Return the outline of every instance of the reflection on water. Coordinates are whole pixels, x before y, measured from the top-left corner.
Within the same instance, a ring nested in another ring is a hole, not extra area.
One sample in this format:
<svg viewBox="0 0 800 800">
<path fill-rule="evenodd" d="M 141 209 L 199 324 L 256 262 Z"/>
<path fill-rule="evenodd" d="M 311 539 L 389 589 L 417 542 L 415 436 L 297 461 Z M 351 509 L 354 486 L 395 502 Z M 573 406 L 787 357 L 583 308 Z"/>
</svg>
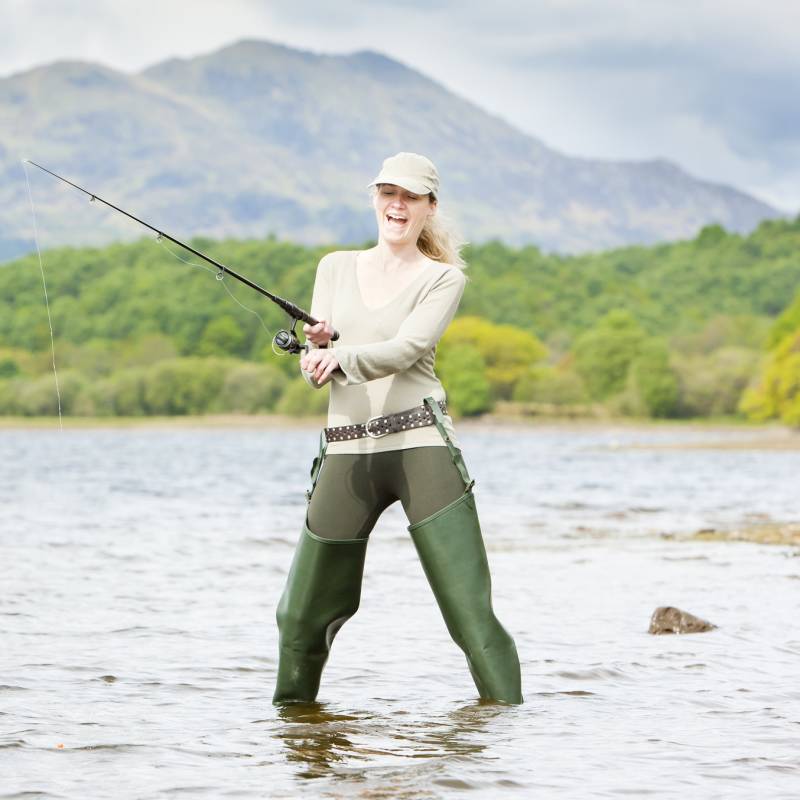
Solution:
<svg viewBox="0 0 800 800">
<path fill-rule="evenodd" d="M 446 714 L 444 718 L 410 723 L 397 720 L 383 720 L 368 712 L 340 713 L 328 710 L 325 703 L 286 704 L 277 708 L 277 718 L 287 725 L 276 729 L 276 737 L 284 743 L 287 763 L 297 767 L 297 776 L 301 778 L 341 778 L 352 781 L 361 775 L 355 765 L 359 762 L 373 762 L 377 758 L 444 759 L 479 755 L 487 747 L 481 737 L 490 721 L 498 715 L 508 713 L 509 709 L 501 704 L 478 699 Z M 385 730 L 386 740 L 383 748 L 375 742 L 365 745 L 366 738 L 374 739 L 381 729 Z M 347 768 L 339 771 L 339 765 Z"/>
<path fill-rule="evenodd" d="M 368 551 L 361 610 L 338 634 L 317 704 L 271 706 L 278 648 L 274 613 L 305 511 L 303 494 L 318 435 L 312 430 L 0 431 L 0 797 L 83 798 L 440 797 L 746 797 L 795 798 L 799 775 L 800 691 L 795 687 L 800 646 L 797 623 L 800 558 L 795 548 L 739 543 L 671 539 L 662 535 L 798 517 L 795 475 L 800 474 L 800 453 L 787 451 L 629 449 L 628 445 L 709 437 L 684 429 L 464 428 L 461 438 L 472 471 L 494 579 L 495 609 L 518 643 L 526 704 L 510 708 L 478 701 L 463 656 L 449 639 L 397 507 L 391 508 L 377 525 Z M 677 605 L 718 625 L 712 633 L 654 638 L 646 633 L 651 612 L 658 605 Z"/>
<path fill-rule="evenodd" d="M 359 728 L 357 724 L 360 720 L 359 715 L 328 712 L 323 704 L 316 703 L 283 705 L 277 709 L 278 719 L 287 724 L 277 729 L 275 736 L 285 744 L 287 764 L 298 766 L 297 776 L 303 778 L 329 777 L 332 766 L 347 761 L 358 754 L 354 751 L 353 737 L 358 734 Z"/>
</svg>

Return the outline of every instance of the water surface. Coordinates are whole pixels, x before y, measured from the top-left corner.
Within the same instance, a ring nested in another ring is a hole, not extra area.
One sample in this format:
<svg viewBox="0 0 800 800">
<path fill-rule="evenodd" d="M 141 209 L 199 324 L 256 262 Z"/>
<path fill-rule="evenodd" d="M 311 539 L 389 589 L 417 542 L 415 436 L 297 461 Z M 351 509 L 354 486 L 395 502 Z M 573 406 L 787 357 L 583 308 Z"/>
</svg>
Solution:
<svg viewBox="0 0 800 800">
<path fill-rule="evenodd" d="M 277 710 L 270 703 L 276 667 L 274 612 L 303 518 L 307 475 L 318 437 L 313 429 L 226 430 L 174 429 L 0 431 L 0 798 L 445 797 L 793 797 L 800 795 L 800 557 L 794 548 L 741 543 L 673 540 L 662 535 L 769 520 L 796 521 L 800 451 L 628 449 L 628 445 L 710 438 L 707 432 L 666 428 L 463 427 L 460 436 L 472 472 L 492 569 L 496 612 L 516 639 L 522 662 L 525 705 L 513 708 L 478 703 L 463 657 L 450 641 L 411 544 L 400 507 L 392 507 L 377 525 L 370 543 L 361 610 L 340 632 L 323 679 L 320 704 Z M 679 637 L 647 635 L 649 615 L 659 605 L 678 605 L 719 625 L 710 633 Z"/>
</svg>

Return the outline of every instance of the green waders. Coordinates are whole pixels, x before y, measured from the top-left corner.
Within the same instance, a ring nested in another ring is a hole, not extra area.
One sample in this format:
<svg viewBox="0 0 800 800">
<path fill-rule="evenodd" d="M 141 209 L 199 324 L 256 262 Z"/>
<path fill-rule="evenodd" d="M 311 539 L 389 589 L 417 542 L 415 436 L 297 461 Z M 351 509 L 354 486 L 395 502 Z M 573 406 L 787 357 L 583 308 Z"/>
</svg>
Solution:
<svg viewBox="0 0 800 800">
<path fill-rule="evenodd" d="M 460 452 L 452 443 L 444 427 L 440 408 L 430 397 L 426 401 L 433 412 L 437 425 L 466 484 L 465 494 L 432 515 L 408 528 L 451 637 L 464 653 L 480 697 L 512 704 L 522 703 L 520 666 L 514 641 L 495 616 L 491 601 L 491 578 L 472 488 L 474 481 L 470 480 Z"/>
<path fill-rule="evenodd" d="M 280 634 L 279 670 L 273 702 L 313 702 L 318 692 L 322 670 L 327 660 L 332 642 L 339 629 L 358 610 L 364 563 L 368 539 L 328 540 L 316 536 L 304 525 L 290 570 L 285 590 L 278 605 L 277 618 Z"/>
<path fill-rule="evenodd" d="M 513 640 L 496 618 L 492 608 L 490 575 L 470 478 L 459 449 L 454 446 L 447 433 L 440 406 L 430 398 L 424 398 L 434 414 L 435 423 L 466 486 L 464 493 L 445 507 L 408 528 L 450 634 L 464 654 L 481 698 L 508 703 L 521 703 L 520 666 Z M 277 613 L 280 634 L 278 679 L 273 702 L 313 702 L 318 692 L 321 674 L 335 634 L 358 608 L 368 538 L 339 540 L 322 538 L 311 532 L 305 523 Z M 311 471 L 313 493 L 325 455 L 325 441 L 321 437 L 320 450 Z"/>
<path fill-rule="evenodd" d="M 343 540 L 324 539 L 312 533 L 306 523 L 303 527 L 286 583 L 276 613 L 279 632 L 279 668 L 273 702 L 313 702 L 318 692 L 322 671 L 328 657 L 332 641 L 341 627 L 358 610 L 368 538 Z M 327 445 L 321 435 L 319 455 L 314 460 L 311 471 L 312 487 L 307 493 L 309 498 L 317 481 Z"/>
</svg>

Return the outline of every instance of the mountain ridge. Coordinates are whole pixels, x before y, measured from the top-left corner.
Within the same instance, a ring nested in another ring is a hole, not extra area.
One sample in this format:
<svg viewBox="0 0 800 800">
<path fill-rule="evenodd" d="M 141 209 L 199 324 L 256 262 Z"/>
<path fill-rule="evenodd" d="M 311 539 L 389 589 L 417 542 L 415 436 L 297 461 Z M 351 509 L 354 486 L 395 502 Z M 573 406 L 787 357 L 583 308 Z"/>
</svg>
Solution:
<svg viewBox="0 0 800 800">
<path fill-rule="evenodd" d="M 343 55 L 322 54 L 248 38 L 198 57 L 165 59 L 133 74 L 83 60 L 61 60 L 0 79 L 0 244 L 0 258 L 9 258 L 31 247 L 27 204 L 13 152 L 29 157 L 146 218 L 182 237 L 197 235 L 227 237 L 276 235 L 306 243 L 359 242 L 374 235 L 374 219 L 365 187 L 385 156 L 403 149 L 424 152 L 438 164 L 443 180 L 442 206 L 472 242 L 500 238 L 511 244 L 533 243 L 545 250 L 574 252 L 692 237 L 702 226 L 716 222 L 733 231 L 748 232 L 762 219 L 783 214 L 735 187 L 697 179 L 666 158 L 637 161 L 593 159 L 566 155 L 456 94 L 414 68 L 369 49 Z M 95 244 L 142 234 L 116 221 L 77 209 L 74 199 L 36 182 L 36 204 L 51 243 Z"/>
</svg>

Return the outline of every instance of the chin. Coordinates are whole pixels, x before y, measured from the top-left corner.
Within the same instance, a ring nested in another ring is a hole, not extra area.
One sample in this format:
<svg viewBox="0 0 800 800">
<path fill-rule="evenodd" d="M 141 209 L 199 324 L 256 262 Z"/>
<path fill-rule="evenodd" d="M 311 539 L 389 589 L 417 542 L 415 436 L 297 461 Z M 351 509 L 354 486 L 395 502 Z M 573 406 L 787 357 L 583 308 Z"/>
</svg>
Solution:
<svg viewBox="0 0 800 800">
<path fill-rule="evenodd" d="M 418 232 L 415 236 L 415 232 L 409 229 L 400 231 L 387 229 L 383 228 L 383 237 L 387 242 L 398 243 L 406 243 L 410 241 L 415 241 L 418 236 Z"/>
<path fill-rule="evenodd" d="M 391 243 L 401 243 L 406 242 L 408 238 L 405 232 L 387 231 L 385 229 L 382 233 L 382 237 L 386 242 Z"/>
</svg>

